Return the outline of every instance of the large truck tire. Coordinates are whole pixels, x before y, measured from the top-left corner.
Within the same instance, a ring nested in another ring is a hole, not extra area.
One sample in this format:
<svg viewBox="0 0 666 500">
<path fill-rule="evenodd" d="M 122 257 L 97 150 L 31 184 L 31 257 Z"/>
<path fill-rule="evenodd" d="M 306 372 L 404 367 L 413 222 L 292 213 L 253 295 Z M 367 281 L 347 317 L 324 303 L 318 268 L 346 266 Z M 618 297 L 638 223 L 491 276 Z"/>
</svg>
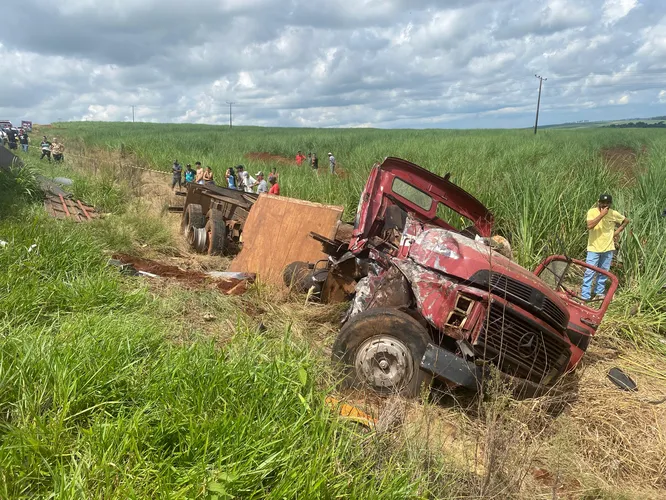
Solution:
<svg viewBox="0 0 666 500">
<path fill-rule="evenodd" d="M 190 227 L 197 228 L 203 228 L 205 225 L 205 220 L 203 214 L 201 205 L 190 203 L 186 208 L 183 214 L 181 225 L 181 229 L 184 235 L 188 235 Z"/>
<path fill-rule="evenodd" d="M 205 228 L 207 235 L 207 241 L 208 245 L 207 250 L 208 255 L 221 255 L 224 251 L 226 246 L 227 230 L 224 220 L 217 220 L 214 218 L 209 218 L 206 223 Z"/>
<path fill-rule="evenodd" d="M 430 384 L 432 376 L 420 369 L 420 363 L 430 339 L 427 331 L 416 319 L 401 311 L 390 308 L 373 308 L 356 315 L 344 325 L 334 343 L 332 351 L 332 360 L 340 365 L 343 377 L 342 383 L 345 388 L 369 388 L 382 395 L 396 394 L 411 398 L 419 397 L 423 384 Z"/>
</svg>

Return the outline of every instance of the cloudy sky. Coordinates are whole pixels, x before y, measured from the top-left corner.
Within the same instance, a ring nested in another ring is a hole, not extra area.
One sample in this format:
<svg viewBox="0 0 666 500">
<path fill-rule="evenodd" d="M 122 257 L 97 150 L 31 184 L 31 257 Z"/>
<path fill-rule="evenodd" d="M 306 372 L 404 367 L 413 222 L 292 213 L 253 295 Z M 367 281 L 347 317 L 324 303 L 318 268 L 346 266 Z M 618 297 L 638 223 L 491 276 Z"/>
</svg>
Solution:
<svg viewBox="0 0 666 500">
<path fill-rule="evenodd" d="M 235 101 L 234 123 L 245 125 L 337 127 L 341 126 L 406 127 L 525 127 L 533 123 L 538 87 L 537 73 L 548 78 L 543 89 L 541 123 L 666 115 L 666 1 L 660 0 L 58 0 L 22 0 L 3 10 L 0 28 L 0 119 L 30 119 L 40 124 L 58 120 L 131 120 L 133 104 L 138 121 L 228 123 L 228 101 Z"/>
</svg>

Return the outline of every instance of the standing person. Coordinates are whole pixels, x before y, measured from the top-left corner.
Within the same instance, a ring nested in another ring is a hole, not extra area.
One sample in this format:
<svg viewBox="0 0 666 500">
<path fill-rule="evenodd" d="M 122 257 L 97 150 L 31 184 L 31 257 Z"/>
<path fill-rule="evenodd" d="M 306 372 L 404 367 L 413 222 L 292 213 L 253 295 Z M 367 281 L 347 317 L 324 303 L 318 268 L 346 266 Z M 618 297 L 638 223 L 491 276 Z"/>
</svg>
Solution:
<svg viewBox="0 0 666 500">
<path fill-rule="evenodd" d="M 185 176 L 185 183 L 188 184 L 193 183 L 195 179 L 196 173 L 192 168 L 190 163 L 186 165 Z"/>
<path fill-rule="evenodd" d="M 6 133 L 7 134 L 9 149 L 17 149 L 17 139 L 18 135 L 17 131 L 13 128 L 9 128 Z"/>
<path fill-rule="evenodd" d="M 54 137 L 51 146 L 51 151 L 55 162 L 62 162 L 64 158 L 63 153 L 64 155 L 64 145 L 58 141 L 58 139 Z"/>
<path fill-rule="evenodd" d="M 330 173 L 333 174 L 335 173 L 336 161 L 336 160 L 332 153 L 330 151 L 328 154 L 329 161 L 329 165 Z"/>
<path fill-rule="evenodd" d="M 195 182 L 198 184 L 204 184 L 204 170 L 201 164 L 202 163 L 198 161 L 195 163 L 196 169 Z"/>
<path fill-rule="evenodd" d="M 235 168 L 231 167 L 226 171 L 225 175 L 226 181 L 227 179 L 227 184 L 229 189 L 233 189 L 235 190 L 237 188 L 236 183 L 236 179 L 234 169 Z"/>
<path fill-rule="evenodd" d="M 19 141 L 24 152 L 28 152 L 29 141 L 29 137 L 26 131 L 22 129 L 20 132 L 19 137 Z"/>
<path fill-rule="evenodd" d="M 262 171 L 258 171 L 256 175 L 256 180 L 253 186 L 256 186 L 256 190 L 257 194 L 264 193 L 268 192 L 268 188 L 266 180 L 264 179 L 264 175 Z"/>
<path fill-rule="evenodd" d="M 178 162 L 178 160 L 174 160 L 172 167 L 172 185 L 171 189 L 174 190 L 176 184 L 178 184 L 179 190 L 182 186 L 182 166 Z"/>
<path fill-rule="evenodd" d="M 248 172 L 245 169 L 243 165 L 238 165 L 237 168 L 240 181 L 239 184 L 241 187 L 239 188 L 247 192 L 253 193 L 253 187 L 256 181 L 256 180 L 250 176 Z"/>
<path fill-rule="evenodd" d="M 48 141 L 46 136 L 43 136 L 43 139 L 40 145 L 41 153 L 40 160 L 41 160 L 45 157 L 47 157 L 48 161 L 51 162 L 51 142 Z"/>
<path fill-rule="evenodd" d="M 311 160 L 311 166 L 314 171 L 318 174 L 318 159 L 316 153 L 312 153 Z"/>
<path fill-rule="evenodd" d="M 280 194 L 280 189 L 277 176 L 271 175 L 270 175 L 268 180 L 271 185 L 271 187 L 267 193 L 275 195 L 279 196 Z"/>
<path fill-rule="evenodd" d="M 302 161 L 306 158 L 305 157 L 300 150 L 297 153 L 296 158 L 296 162 L 297 166 L 301 166 L 302 165 Z"/>
<path fill-rule="evenodd" d="M 216 185 L 213 179 L 213 174 L 212 169 L 208 166 L 207 166 L 203 173 L 203 178 L 204 184 L 212 185 Z"/>
<path fill-rule="evenodd" d="M 588 210 L 586 218 L 587 228 L 589 232 L 586 263 L 608 271 L 610 268 L 615 248 L 615 242 L 630 221 L 625 216 L 610 208 L 612 204 L 612 195 L 603 193 L 595 206 Z M 581 296 L 586 302 L 592 298 L 592 286 L 596 273 L 592 270 L 586 269 L 583 280 Z M 604 299 L 605 295 L 606 276 L 598 274 L 594 293 L 596 298 Z"/>
</svg>

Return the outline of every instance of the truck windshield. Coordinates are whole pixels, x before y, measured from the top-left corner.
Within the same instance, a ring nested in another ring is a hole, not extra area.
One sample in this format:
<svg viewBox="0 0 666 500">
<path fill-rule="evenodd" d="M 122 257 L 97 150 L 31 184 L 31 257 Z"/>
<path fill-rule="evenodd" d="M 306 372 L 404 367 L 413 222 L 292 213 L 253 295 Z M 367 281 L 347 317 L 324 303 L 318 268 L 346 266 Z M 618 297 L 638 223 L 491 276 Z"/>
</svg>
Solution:
<svg viewBox="0 0 666 500">
<path fill-rule="evenodd" d="M 448 207 L 442 203 L 438 203 L 436 214 L 437 218 L 444 221 L 458 231 L 463 232 L 468 236 L 472 237 L 476 234 L 478 234 L 474 226 L 474 222 Z M 471 234 L 466 234 L 468 232 Z"/>
<path fill-rule="evenodd" d="M 426 211 L 430 210 L 432 206 L 433 200 L 428 194 L 409 184 L 397 177 L 395 177 L 391 187 L 392 191 L 406 200 Z"/>
</svg>

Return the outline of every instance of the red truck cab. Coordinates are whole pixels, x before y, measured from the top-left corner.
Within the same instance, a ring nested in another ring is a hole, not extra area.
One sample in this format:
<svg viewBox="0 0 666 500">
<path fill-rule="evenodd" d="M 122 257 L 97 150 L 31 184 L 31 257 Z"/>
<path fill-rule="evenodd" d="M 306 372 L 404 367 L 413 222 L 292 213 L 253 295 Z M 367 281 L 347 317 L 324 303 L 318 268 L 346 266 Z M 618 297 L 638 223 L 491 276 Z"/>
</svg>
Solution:
<svg viewBox="0 0 666 500">
<path fill-rule="evenodd" d="M 607 309 L 619 282 L 613 274 L 565 256 L 550 256 L 532 273 L 498 252 L 492 239 L 493 216 L 480 201 L 450 181 L 403 159 L 389 157 L 373 167 L 360 200 L 350 242 L 343 246 L 340 242 L 322 241 L 329 252 L 327 283 L 338 283 L 338 288 L 351 290 L 352 302 L 343 326 L 333 346 L 333 358 L 343 368 L 345 385 L 369 387 L 378 392 L 397 392 L 411 396 L 418 395 L 423 383 L 434 377 L 450 385 L 478 389 L 493 366 L 510 380 L 519 382 L 529 394 L 550 387 L 566 372 L 576 368 Z M 584 302 L 578 296 L 583 271 L 588 268 L 607 276 L 610 286 L 604 298 L 594 303 Z"/>
</svg>

